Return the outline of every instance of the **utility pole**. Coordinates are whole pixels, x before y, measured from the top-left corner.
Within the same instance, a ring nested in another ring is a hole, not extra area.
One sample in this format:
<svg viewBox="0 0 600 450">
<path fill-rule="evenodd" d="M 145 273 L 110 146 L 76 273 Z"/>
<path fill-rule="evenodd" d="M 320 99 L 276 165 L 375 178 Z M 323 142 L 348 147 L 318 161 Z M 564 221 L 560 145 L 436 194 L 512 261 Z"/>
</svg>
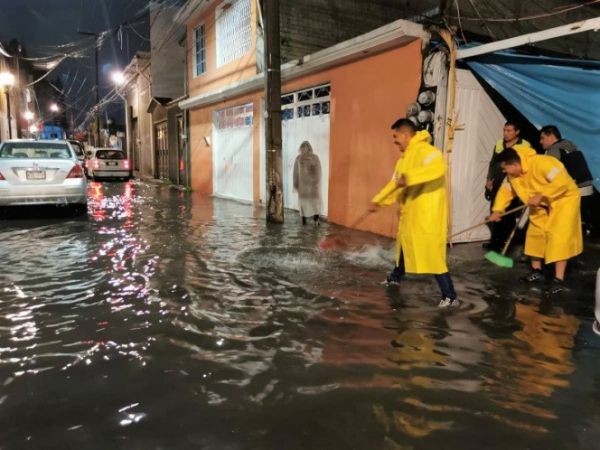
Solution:
<svg viewBox="0 0 600 450">
<path fill-rule="evenodd" d="M 96 109 L 98 109 L 99 103 L 99 72 L 98 74 L 99 66 L 98 62 L 99 54 L 98 56 L 99 46 L 99 33 L 95 33 L 83 31 L 78 31 L 78 34 L 89 36 L 93 36 L 95 40 L 95 46 L 94 44 L 95 52 L 95 85 Z M 99 109 L 96 112 L 96 127 L 95 146 L 98 147 L 100 146 L 100 120 Z"/>
<path fill-rule="evenodd" d="M 265 122 L 266 164 L 267 183 L 266 190 L 268 198 L 266 220 L 270 223 L 283 223 L 284 219 L 283 200 L 283 183 L 281 110 L 280 35 L 279 8 L 279 0 L 263 0 L 264 12 L 265 50 Z"/>
<path fill-rule="evenodd" d="M 8 131 L 9 139 L 12 139 L 12 120 L 11 111 L 10 94 L 9 92 L 10 86 L 6 86 L 5 88 L 5 92 L 7 107 L 8 127 Z"/>
</svg>

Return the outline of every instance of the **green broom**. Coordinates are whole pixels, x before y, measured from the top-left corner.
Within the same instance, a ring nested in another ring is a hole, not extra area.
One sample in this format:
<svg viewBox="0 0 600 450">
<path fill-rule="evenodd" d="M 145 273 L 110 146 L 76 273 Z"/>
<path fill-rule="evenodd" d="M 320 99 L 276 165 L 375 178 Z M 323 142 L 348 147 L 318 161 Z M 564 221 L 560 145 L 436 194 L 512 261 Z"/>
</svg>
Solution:
<svg viewBox="0 0 600 450">
<path fill-rule="evenodd" d="M 494 251 L 490 251 L 485 254 L 485 259 L 500 267 L 509 268 L 514 268 L 514 260 L 506 255 L 511 242 L 516 232 L 520 225 L 520 220 L 523 215 L 523 212 L 516 223 L 503 248 L 501 254 Z M 528 205 L 523 205 L 524 208 Z"/>
<path fill-rule="evenodd" d="M 513 260 L 511 258 L 504 256 L 519 224 L 517 220 L 517 225 L 511 234 L 501 254 L 494 252 L 490 252 L 486 253 L 485 258 L 498 266 L 512 268 L 514 264 Z M 452 238 L 490 222 L 491 221 L 487 220 L 455 233 L 448 237 L 448 241 L 452 244 Z M 521 206 L 511 209 L 503 213 L 500 217 L 502 217 L 519 211 L 525 209 L 529 205 L 521 205 Z"/>
</svg>

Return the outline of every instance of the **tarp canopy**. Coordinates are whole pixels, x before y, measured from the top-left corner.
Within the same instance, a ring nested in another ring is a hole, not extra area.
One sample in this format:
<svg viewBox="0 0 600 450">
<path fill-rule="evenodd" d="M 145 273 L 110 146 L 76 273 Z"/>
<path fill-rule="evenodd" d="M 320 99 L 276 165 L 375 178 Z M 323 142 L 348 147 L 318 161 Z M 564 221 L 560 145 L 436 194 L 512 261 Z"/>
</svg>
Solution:
<svg viewBox="0 0 600 450">
<path fill-rule="evenodd" d="M 466 60 L 468 66 L 517 109 L 538 129 L 545 125 L 556 125 L 564 138 L 573 141 L 584 153 L 595 180 L 596 188 L 600 186 L 600 62 L 520 55 L 508 52 L 500 52 Z"/>
</svg>

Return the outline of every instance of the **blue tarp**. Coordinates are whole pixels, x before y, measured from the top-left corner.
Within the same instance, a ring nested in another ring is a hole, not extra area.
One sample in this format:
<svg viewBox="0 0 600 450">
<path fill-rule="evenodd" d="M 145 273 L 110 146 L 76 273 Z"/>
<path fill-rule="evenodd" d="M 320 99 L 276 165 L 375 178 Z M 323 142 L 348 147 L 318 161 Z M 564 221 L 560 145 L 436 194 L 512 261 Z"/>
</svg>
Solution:
<svg viewBox="0 0 600 450">
<path fill-rule="evenodd" d="M 600 189 L 600 62 L 518 55 L 506 51 L 466 60 L 467 65 L 525 116 L 538 129 L 545 125 L 556 125 L 565 139 L 573 141 L 584 153 L 595 180 L 596 187 Z"/>
</svg>

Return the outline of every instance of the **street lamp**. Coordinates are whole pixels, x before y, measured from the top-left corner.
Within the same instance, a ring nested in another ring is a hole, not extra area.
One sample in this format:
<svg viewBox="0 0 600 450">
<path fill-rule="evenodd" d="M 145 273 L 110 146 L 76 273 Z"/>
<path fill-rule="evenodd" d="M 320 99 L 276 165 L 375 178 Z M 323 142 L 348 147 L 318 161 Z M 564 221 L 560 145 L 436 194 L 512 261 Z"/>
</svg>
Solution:
<svg viewBox="0 0 600 450">
<path fill-rule="evenodd" d="M 6 97 L 7 109 L 8 123 L 9 139 L 12 139 L 12 124 L 11 126 L 12 119 L 11 114 L 10 101 L 9 88 L 15 84 L 15 76 L 9 72 L 5 71 L 0 73 L 0 90 L 4 91 Z"/>
<path fill-rule="evenodd" d="M 111 78 L 114 83 L 119 86 L 124 84 L 126 80 L 125 79 L 125 75 L 120 71 L 116 71 L 111 74 Z"/>
<path fill-rule="evenodd" d="M 57 113 L 59 111 L 59 107 L 56 103 L 52 103 L 49 108 L 51 112 Z"/>
</svg>

